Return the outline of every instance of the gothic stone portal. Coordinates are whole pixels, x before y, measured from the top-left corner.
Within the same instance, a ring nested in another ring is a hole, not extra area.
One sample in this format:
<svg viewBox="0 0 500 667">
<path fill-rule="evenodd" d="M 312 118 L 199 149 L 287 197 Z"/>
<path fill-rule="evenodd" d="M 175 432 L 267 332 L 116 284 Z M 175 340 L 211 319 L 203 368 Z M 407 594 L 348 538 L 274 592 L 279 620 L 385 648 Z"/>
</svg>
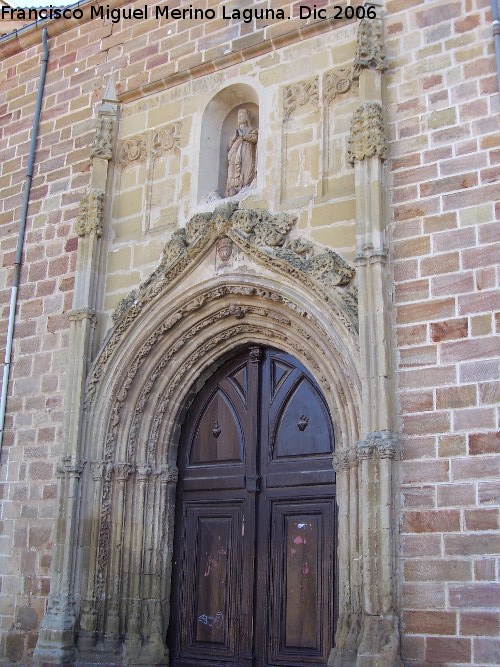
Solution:
<svg viewBox="0 0 500 667">
<path fill-rule="evenodd" d="M 211 664 L 246 667 L 326 665 L 333 642 L 335 601 L 335 476 L 332 466 L 334 435 L 330 413 L 315 381 L 304 367 L 290 355 L 276 350 L 253 347 L 222 366 L 198 394 L 184 422 L 178 461 L 179 472 L 170 636 L 170 655 L 172 667 L 199 667 Z"/>
</svg>

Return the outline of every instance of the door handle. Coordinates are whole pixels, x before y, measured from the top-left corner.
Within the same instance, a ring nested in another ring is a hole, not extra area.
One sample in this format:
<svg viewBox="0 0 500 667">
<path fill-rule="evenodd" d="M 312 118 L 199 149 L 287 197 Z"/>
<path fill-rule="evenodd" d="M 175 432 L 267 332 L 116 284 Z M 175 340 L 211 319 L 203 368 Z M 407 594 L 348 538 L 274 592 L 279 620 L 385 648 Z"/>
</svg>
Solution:
<svg viewBox="0 0 500 667">
<path fill-rule="evenodd" d="M 257 493 L 260 489 L 261 475 L 245 475 L 246 490 L 250 493 Z"/>
</svg>

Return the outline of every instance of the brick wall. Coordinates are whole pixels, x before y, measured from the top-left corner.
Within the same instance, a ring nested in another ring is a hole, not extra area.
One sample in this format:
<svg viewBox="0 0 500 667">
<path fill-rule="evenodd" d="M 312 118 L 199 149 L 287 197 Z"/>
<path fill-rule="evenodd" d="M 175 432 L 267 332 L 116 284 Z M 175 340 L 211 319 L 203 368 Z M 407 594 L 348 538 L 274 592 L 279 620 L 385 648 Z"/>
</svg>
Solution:
<svg viewBox="0 0 500 667">
<path fill-rule="evenodd" d="M 408 664 L 500 664 L 499 621 L 499 494 L 500 434 L 498 430 L 500 295 L 498 288 L 498 262 L 500 255 L 499 192 L 500 158 L 499 107 L 491 34 L 490 3 L 483 0 L 456 2 L 425 2 L 394 0 L 387 2 L 386 30 L 391 63 L 388 88 L 392 158 L 393 236 L 399 395 L 403 441 L 401 472 L 400 596 L 402 609 L 403 655 Z"/>
<path fill-rule="evenodd" d="M 404 658 L 408 664 L 500 664 L 498 600 L 500 592 L 499 574 L 498 417 L 496 412 L 500 394 L 498 288 L 499 225 L 497 219 L 499 144 L 498 108 L 488 0 L 387 0 L 385 22 L 390 64 L 386 93 L 392 160 L 393 233 L 398 379 L 402 430 L 400 580 Z M 189 78 L 188 67 L 196 77 L 213 70 L 212 59 L 223 69 L 240 61 L 242 48 L 253 48 L 252 56 L 265 55 L 287 42 L 284 33 L 300 25 L 294 20 L 278 25 L 184 21 L 150 21 L 114 23 L 99 21 L 77 25 L 50 38 L 51 51 L 28 221 L 1 474 L 2 509 L 0 543 L 0 629 L 4 632 L 0 655 L 17 661 L 34 646 L 49 586 L 50 546 L 55 506 L 55 467 L 61 444 L 62 404 L 68 353 L 68 311 L 71 307 L 77 244 L 74 226 L 80 200 L 89 182 L 89 149 L 94 129 L 95 108 L 102 98 L 104 80 L 114 70 L 119 91 L 128 91 L 175 74 Z M 24 36 L 24 48 L 0 61 L 0 139 L 2 206 L 0 210 L 1 302 L 0 343 L 4 344 L 20 203 L 42 49 Z M 270 0 L 274 9 L 292 3 Z M 329 242 L 325 230 L 320 241 Z"/>
</svg>

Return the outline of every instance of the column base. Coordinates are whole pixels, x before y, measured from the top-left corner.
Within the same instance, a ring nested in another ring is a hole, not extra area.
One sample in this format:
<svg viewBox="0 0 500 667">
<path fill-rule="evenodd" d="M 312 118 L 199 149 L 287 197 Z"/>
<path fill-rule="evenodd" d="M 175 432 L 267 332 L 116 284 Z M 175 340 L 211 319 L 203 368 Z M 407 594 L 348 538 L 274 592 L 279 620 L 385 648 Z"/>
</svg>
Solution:
<svg viewBox="0 0 500 667">
<path fill-rule="evenodd" d="M 339 619 L 338 627 L 336 635 L 336 645 L 331 651 L 328 662 L 328 667 L 401 667 L 399 634 L 397 617 L 346 615 L 343 619 Z"/>
<path fill-rule="evenodd" d="M 356 667 L 400 667 L 402 664 L 400 656 L 400 644 L 399 637 L 398 618 L 394 616 L 364 616 L 362 622 L 361 640 L 358 649 L 357 656 Z"/>
<path fill-rule="evenodd" d="M 73 630 L 65 630 L 44 628 L 42 627 L 33 656 L 33 664 L 42 667 L 45 665 L 65 665 L 72 664 L 76 658 L 76 653 L 74 641 L 74 634 Z"/>
</svg>

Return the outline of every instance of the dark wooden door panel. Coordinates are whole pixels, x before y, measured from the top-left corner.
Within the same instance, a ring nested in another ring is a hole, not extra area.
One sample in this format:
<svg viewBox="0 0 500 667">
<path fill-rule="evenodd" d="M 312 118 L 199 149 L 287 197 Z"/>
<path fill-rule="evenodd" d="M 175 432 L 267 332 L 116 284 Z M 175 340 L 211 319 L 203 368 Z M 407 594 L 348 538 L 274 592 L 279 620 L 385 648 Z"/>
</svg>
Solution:
<svg viewBox="0 0 500 667">
<path fill-rule="evenodd" d="M 179 475 L 170 638 L 172 667 L 325 667 L 333 636 L 335 528 L 334 511 L 335 478 L 331 457 L 334 446 L 333 428 L 326 403 L 308 371 L 291 356 L 268 348 L 255 364 L 256 355 L 243 354 L 221 367 L 197 396 L 185 420 L 178 457 Z"/>
<path fill-rule="evenodd" d="M 180 582 L 181 592 L 179 603 L 181 613 L 178 631 L 179 659 L 214 659 L 235 661 L 239 644 L 238 627 L 234 622 L 242 603 L 241 571 L 243 566 L 241 536 L 243 521 L 243 499 L 239 502 L 218 500 L 212 503 L 189 501 L 185 503 L 184 520 L 185 531 L 183 538 L 184 548 L 180 565 L 184 580 Z"/>
<path fill-rule="evenodd" d="M 270 531 L 268 581 L 264 583 L 270 594 L 263 616 L 264 625 L 269 627 L 266 665 L 282 665 L 299 667 L 303 665 L 325 665 L 332 644 L 333 610 L 331 603 L 334 587 L 334 496 L 321 498 L 285 499 L 273 499 L 269 500 Z"/>
</svg>

